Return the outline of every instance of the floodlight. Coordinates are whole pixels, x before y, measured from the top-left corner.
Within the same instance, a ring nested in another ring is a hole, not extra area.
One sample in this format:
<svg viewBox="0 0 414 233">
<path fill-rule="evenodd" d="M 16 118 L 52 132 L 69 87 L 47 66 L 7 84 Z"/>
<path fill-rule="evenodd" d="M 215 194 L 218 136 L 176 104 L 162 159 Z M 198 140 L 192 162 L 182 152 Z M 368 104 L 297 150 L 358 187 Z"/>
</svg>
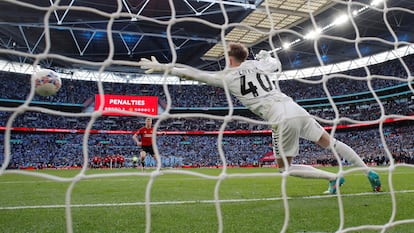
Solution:
<svg viewBox="0 0 414 233">
<path fill-rule="evenodd" d="M 321 28 L 317 28 L 314 30 L 312 30 L 304 36 L 304 39 L 311 40 L 311 39 L 315 39 L 321 34 L 322 30 Z"/>
<path fill-rule="evenodd" d="M 287 42 L 286 42 L 284 43 L 283 43 L 282 47 L 285 49 L 289 49 L 291 44 Z"/>
<path fill-rule="evenodd" d="M 337 18 L 334 20 L 333 24 L 336 25 L 341 25 L 347 22 L 349 19 L 348 15 L 344 14 L 342 15 L 341 15 Z"/>
<path fill-rule="evenodd" d="M 381 4 L 381 3 L 385 1 L 383 0 L 374 0 L 371 2 L 371 6 L 377 6 Z"/>
</svg>

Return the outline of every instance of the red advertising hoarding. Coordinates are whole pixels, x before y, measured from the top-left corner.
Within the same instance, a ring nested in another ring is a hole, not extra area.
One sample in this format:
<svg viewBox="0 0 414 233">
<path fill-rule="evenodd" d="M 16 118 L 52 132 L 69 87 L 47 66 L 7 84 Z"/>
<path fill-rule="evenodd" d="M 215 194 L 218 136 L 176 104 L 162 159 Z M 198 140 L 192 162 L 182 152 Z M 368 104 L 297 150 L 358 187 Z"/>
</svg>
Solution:
<svg viewBox="0 0 414 233">
<path fill-rule="evenodd" d="M 126 111 L 143 113 L 151 115 L 158 115 L 158 96 L 133 96 L 115 95 L 103 94 L 103 115 L 127 115 L 129 114 L 112 111 L 115 110 L 119 110 Z M 95 111 L 97 111 L 101 104 L 101 97 L 98 93 L 95 96 Z"/>
</svg>

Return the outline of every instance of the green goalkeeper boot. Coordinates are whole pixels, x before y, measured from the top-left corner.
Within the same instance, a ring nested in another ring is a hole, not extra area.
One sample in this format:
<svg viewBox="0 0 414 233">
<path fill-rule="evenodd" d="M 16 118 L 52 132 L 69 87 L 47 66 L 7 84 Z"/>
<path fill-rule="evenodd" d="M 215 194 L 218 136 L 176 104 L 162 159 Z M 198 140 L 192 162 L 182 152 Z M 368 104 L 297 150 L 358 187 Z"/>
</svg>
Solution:
<svg viewBox="0 0 414 233">
<path fill-rule="evenodd" d="M 328 190 L 323 193 L 327 194 L 336 194 L 337 190 L 337 185 L 336 181 L 338 180 L 334 179 L 336 180 L 329 181 L 329 186 Z M 345 180 L 343 177 L 340 177 L 338 182 L 339 186 L 342 186 L 344 184 Z"/>
<path fill-rule="evenodd" d="M 371 185 L 374 192 L 380 192 L 381 190 L 381 184 L 379 176 L 376 172 L 371 170 L 372 171 L 369 171 L 368 175 L 368 179 Z"/>
</svg>

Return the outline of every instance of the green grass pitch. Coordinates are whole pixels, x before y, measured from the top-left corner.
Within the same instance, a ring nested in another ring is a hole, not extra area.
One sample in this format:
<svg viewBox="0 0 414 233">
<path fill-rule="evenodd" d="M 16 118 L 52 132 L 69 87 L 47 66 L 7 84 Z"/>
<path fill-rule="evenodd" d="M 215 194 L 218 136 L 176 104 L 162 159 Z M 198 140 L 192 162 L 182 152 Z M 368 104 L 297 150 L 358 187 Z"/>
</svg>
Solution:
<svg viewBox="0 0 414 233">
<path fill-rule="evenodd" d="M 367 179 L 361 171 L 352 171 L 345 174 L 345 184 L 340 188 L 341 196 L 321 194 L 327 189 L 327 180 L 286 177 L 287 211 L 282 196 L 282 178 L 274 168 L 237 168 L 227 169 L 223 180 L 205 178 L 191 174 L 177 174 L 178 171 L 193 172 L 218 178 L 222 169 L 208 169 L 162 170 L 163 174 L 155 177 L 153 184 L 149 182 L 152 170 L 145 170 L 146 176 L 142 176 L 141 171 L 137 169 L 87 170 L 85 177 L 74 184 L 70 197 L 73 232 L 146 232 L 146 213 L 145 198 L 147 185 L 151 185 L 150 198 L 151 232 L 198 232 L 218 232 L 219 224 L 214 192 L 217 190 L 223 225 L 223 232 L 244 232 L 249 233 L 278 232 L 282 231 L 285 221 L 289 221 L 285 232 L 335 232 L 343 229 L 354 230 L 348 232 L 381 232 L 380 226 L 388 226 L 385 232 L 414 232 L 414 214 L 412 201 L 414 197 L 413 167 L 396 167 L 391 174 L 384 170 L 379 171 L 383 185 L 383 193 L 372 193 Z M 0 232 L 6 233 L 33 232 L 66 232 L 65 197 L 73 182 L 67 181 L 54 181 L 43 177 L 4 173 L 0 177 Z M 46 170 L 29 172 L 47 174 L 63 178 L 72 178 L 79 174 L 80 170 Z M 377 229 L 356 228 L 371 225 Z M 99 176 L 102 174 L 117 174 L 113 177 Z M 336 173 L 339 168 L 325 168 Z M 232 174 L 240 174 L 245 177 L 232 176 Z M 262 174 L 257 177 L 248 176 L 254 174 Z"/>
</svg>

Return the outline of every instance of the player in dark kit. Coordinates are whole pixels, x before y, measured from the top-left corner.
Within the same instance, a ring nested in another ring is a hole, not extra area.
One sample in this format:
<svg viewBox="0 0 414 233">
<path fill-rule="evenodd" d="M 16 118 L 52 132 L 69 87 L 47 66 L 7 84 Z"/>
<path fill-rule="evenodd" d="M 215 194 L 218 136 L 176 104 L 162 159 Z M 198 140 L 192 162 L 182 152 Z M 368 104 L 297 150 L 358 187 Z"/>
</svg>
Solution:
<svg viewBox="0 0 414 233">
<path fill-rule="evenodd" d="M 136 142 L 137 146 L 141 147 L 140 155 L 140 159 L 142 167 L 143 169 L 145 166 L 145 157 L 147 153 L 149 154 L 156 160 L 157 156 L 154 152 L 152 144 L 153 144 L 152 139 L 153 128 L 152 127 L 152 119 L 150 118 L 146 118 L 145 122 L 145 126 L 141 128 L 136 131 L 132 138 Z"/>
</svg>

